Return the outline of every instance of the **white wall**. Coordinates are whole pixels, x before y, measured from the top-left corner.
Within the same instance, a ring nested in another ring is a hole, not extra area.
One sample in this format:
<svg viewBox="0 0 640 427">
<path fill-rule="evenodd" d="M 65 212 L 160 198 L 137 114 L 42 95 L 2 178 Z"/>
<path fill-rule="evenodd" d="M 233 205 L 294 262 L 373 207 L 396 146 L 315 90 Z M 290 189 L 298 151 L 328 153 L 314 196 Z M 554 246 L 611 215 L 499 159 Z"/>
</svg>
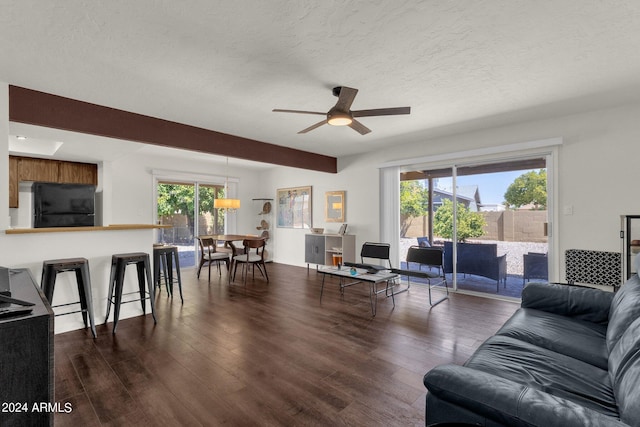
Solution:
<svg viewBox="0 0 640 427">
<path fill-rule="evenodd" d="M 377 241 L 379 237 L 379 210 L 378 169 L 368 161 L 370 156 L 360 156 L 351 158 L 339 159 L 338 164 L 339 173 L 333 174 L 282 167 L 272 169 L 262 174 L 262 184 L 265 192 L 275 198 L 278 188 L 294 187 L 312 185 L 312 227 L 324 228 L 326 233 L 336 233 L 342 223 L 325 222 L 325 191 L 346 191 L 346 216 L 345 221 L 348 225 L 348 234 L 356 234 L 356 249 L 366 241 Z M 304 239 L 309 230 L 284 228 L 275 228 L 275 261 L 293 265 L 304 266 Z"/>
<path fill-rule="evenodd" d="M 204 161 L 183 160 L 179 158 L 172 158 L 134 154 L 110 163 L 112 195 L 111 223 L 151 223 L 154 219 L 154 170 L 162 170 L 166 176 L 171 176 L 175 172 L 175 179 L 203 175 L 221 179 L 220 183 L 224 184 L 224 179 L 227 174 L 230 180 L 239 180 L 237 197 L 241 200 L 241 209 L 234 213 L 238 226 L 237 232 L 246 233 L 255 232 L 255 214 L 252 210 L 251 198 L 267 197 L 261 193 L 260 172 L 251 169 L 234 167 L 226 167 Z"/>
<path fill-rule="evenodd" d="M 367 240 L 375 240 L 379 234 L 378 192 L 379 186 L 377 166 L 385 162 L 488 147 L 492 147 L 562 136 L 565 144 L 559 149 L 557 185 L 560 217 L 555 230 L 559 240 L 559 248 L 555 280 L 564 280 L 564 250 L 573 248 L 612 251 L 619 251 L 621 247 L 619 235 L 621 214 L 640 214 L 640 203 L 634 183 L 640 160 L 640 104 L 633 104 L 619 107 L 544 120 L 533 121 L 468 133 L 426 140 L 418 140 L 404 145 L 363 155 L 340 159 L 338 174 L 334 175 L 295 170 L 290 168 L 281 168 L 267 172 L 263 180 L 274 195 L 277 187 L 313 185 L 314 226 L 332 227 L 323 223 L 324 191 L 347 190 L 347 220 L 351 231 L 357 235 L 357 247 Z M 277 229 L 276 261 L 296 265 L 304 265 L 304 230 Z M 563 215 L 564 207 L 572 207 L 573 215 Z"/>
</svg>

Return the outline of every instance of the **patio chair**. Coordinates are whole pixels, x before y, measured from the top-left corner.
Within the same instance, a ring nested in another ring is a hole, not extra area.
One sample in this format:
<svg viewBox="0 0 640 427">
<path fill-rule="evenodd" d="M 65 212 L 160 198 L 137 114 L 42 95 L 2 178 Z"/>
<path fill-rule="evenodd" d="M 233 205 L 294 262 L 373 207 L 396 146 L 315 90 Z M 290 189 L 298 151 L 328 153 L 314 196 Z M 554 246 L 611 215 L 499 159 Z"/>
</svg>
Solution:
<svg viewBox="0 0 640 427">
<path fill-rule="evenodd" d="M 530 252 L 523 255 L 523 286 L 528 279 L 530 281 L 532 278 L 548 280 L 548 258 L 546 253 L 540 253 Z"/>
<path fill-rule="evenodd" d="M 419 247 L 431 247 L 431 244 L 428 237 L 417 237 L 417 242 Z"/>
</svg>

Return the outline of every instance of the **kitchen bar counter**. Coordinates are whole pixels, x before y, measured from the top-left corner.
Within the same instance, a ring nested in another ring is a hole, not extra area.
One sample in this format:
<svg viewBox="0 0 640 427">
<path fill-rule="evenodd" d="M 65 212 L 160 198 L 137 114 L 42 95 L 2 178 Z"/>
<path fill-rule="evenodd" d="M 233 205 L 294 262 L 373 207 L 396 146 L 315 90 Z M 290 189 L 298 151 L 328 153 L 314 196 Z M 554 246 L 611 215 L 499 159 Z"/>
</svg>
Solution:
<svg viewBox="0 0 640 427">
<path fill-rule="evenodd" d="M 120 253 L 141 252 L 152 254 L 154 244 L 157 240 L 158 229 L 166 226 L 147 224 L 114 224 L 106 227 L 85 227 L 22 229 L 12 229 L 0 234 L 0 266 L 12 268 L 28 268 L 38 284 L 41 280 L 43 261 L 53 259 L 86 258 L 89 262 L 96 326 L 104 323 L 106 311 L 112 255 Z M 57 275 L 52 305 L 68 304 L 79 300 L 75 274 L 67 272 Z M 55 317 L 55 334 L 85 327 L 81 314 Z M 124 293 L 138 290 L 136 268 L 128 270 L 125 276 Z M 140 304 L 123 304 L 120 313 L 120 319 L 142 315 Z M 66 312 L 65 308 L 57 308 L 57 312 Z"/>
<path fill-rule="evenodd" d="M 127 230 L 153 229 L 166 228 L 171 228 L 171 225 L 136 224 L 114 224 L 107 226 L 79 227 L 62 227 L 40 228 L 18 228 L 5 230 L 5 234 L 24 234 L 41 233 L 64 232 L 96 231 Z"/>
</svg>

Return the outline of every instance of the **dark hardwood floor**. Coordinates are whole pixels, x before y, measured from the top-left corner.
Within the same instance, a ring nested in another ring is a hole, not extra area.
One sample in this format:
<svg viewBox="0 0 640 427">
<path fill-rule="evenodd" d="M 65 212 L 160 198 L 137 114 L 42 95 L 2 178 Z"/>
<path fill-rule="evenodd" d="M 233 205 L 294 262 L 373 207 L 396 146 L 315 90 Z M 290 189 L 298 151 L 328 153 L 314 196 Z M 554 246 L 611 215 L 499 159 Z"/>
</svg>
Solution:
<svg viewBox="0 0 640 427">
<path fill-rule="evenodd" d="M 224 271 L 220 280 L 214 266 L 210 284 L 204 269 L 200 280 L 195 279 L 195 269 L 183 269 L 182 274 L 185 303 L 181 306 L 179 297 L 169 299 L 164 288 L 156 297 L 158 322 L 155 326 L 150 315 L 120 320 L 116 336 L 111 333 L 111 323 L 97 327 L 98 337 L 94 340 L 86 329 L 55 335 L 55 393 L 57 402 L 71 403 L 73 411 L 55 415 L 56 426 L 174 426 L 178 425 L 285 426 L 423 426 L 425 389 L 421 378 L 430 368 L 443 363 L 461 363 L 515 311 L 518 304 L 458 294 L 430 310 L 426 288 L 414 284 L 409 292 L 397 295 L 395 310 L 390 299 L 379 297 L 376 317 L 371 317 L 367 285 L 349 287 L 341 298 L 336 281 L 328 281 L 321 304 L 319 299 L 321 276 L 312 270 L 273 263 L 267 265 L 271 281 L 268 285 L 259 275 L 245 287 L 240 284 L 228 285 Z"/>
</svg>

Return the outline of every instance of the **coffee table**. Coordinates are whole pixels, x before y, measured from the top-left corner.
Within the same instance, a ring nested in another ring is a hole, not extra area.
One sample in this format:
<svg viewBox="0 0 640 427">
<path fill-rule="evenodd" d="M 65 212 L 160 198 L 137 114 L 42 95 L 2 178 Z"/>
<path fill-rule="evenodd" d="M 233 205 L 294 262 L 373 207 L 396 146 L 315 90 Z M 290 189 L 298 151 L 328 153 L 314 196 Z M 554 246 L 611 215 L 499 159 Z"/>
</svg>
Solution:
<svg viewBox="0 0 640 427">
<path fill-rule="evenodd" d="M 365 283 L 369 284 L 369 293 L 372 315 L 375 316 L 377 308 L 377 294 L 384 292 L 387 297 L 392 296 L 393 304 L 395 308 L 395 302 L 393 289 L 389 290 L 389 283 L 399 276 L 399 275 L 388 270 L 382 270 L 375 273 L 369 273 L 366 269 L 356 268 L 353 275 L 349 267 L 326 266 L 318 268 L 317 272 L 323 274 L 321 290 L 320 302 L 322 299 L 326 275 L 327 276 L 339 277 L 340 294 L 344 296 L 344 288 L 361 283 Z M 385 283 L 385 289 L 378 289 L 379 283 Z"/>
</svg>

